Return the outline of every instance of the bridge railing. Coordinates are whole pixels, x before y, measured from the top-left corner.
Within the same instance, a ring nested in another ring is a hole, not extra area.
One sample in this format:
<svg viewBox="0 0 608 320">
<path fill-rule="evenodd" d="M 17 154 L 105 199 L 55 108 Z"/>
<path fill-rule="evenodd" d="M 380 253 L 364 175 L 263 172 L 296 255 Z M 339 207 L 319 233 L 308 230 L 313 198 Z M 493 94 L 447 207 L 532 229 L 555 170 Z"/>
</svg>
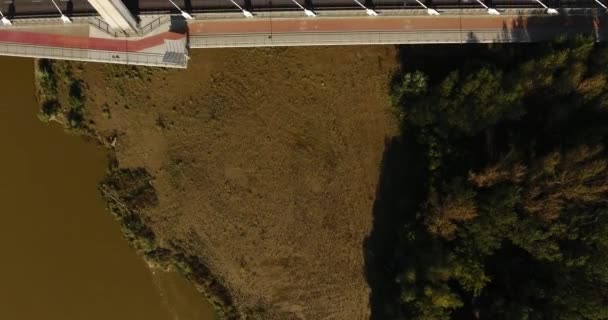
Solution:
<svg viewBox="0 0 608 320">
<path fill-rule="evenodd" d="M 140 33 L 142 36 L 147 34 L 151 32 L 169 22 L 171 18 L 167 16 L 160 16 L 147 24 L 141 27 L 140 28 Z"/>
<path fill-rule="evenodd" d="M 209 48 L 244 47 L 330 45 L 416 44 L 449 43 L 484 43 L 515 42 L 528 42 L 547 41 L 553 39 L 559 34 L 571 36 L 590 32 L 580 29 L 571 29 L 558 31 L 544 28 L 536 30 L 515 29 L 511 30 L 494 29 L 490 30 L 446 30 L 404 31 L 396 32 L 384 31 L 347 33 L 349 32 L 329 32 L 315 33 L 311 32 L 293 33 L 271 33 L 243 34 L 195 35 L 189 37 L 189 45 L 190 49 Z M 597 36 L 601 39 L 606 39 L 606 35 L 602 33 Z"/>
<path fill-rule="evenodd" d="M 103 32 L 114 37 L 118 37 L 119 35 L 118 33 L 111 28 L 109 24 L 102 20 L 98 18 L 94 18 L 90 23 L 90 25 Z"/>
<path fill-rule="evenodd" d="M 97 62 L 134 65 L 139 65 L 176 68 L 186 68 L 188 60 L 178 61 L 167 60 L 164 53 L 123 52 L 96 50 L 73 48 L 50 47 L 12 43 L 0 43 L 0 55 L 40 58 L 71 60 Z"/>
</svg>

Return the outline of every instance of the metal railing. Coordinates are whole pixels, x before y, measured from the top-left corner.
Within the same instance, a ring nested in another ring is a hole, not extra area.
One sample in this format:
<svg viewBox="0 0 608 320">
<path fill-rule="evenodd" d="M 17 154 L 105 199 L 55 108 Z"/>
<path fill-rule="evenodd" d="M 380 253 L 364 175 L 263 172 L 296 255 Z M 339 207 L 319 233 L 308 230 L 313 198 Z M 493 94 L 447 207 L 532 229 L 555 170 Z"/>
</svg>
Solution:
<svg viewBox="0 0 608 320">
<path fill-rule="evenodd" d="M 147 24 L 141 27 L 140 28 L 140 35 L 145 35 L 151 32 L 169 22 L 171 18 L 168 16 L 160 16 Z"/>
<path fill-rule="evenodd" d="M 174 62 L 165 60 L 165 53 L 125 52 L 96 50 L 72 48 L 49 47 L 11 43 L 0 43 L 0 55 L 41 58 L 84 61 L 108 63 L 135 65 L 154 66 L 158 67 L 183 68 L 187 68 L 187 60 Z"/>
<path fill-rule="evenodd" d="M 245 34 L 223 34 L 203 36 L 199 35 L 191 36 L 189 40 L 190 49 L 229 47 L 298 46 L 323 45 L 361 45 L 384 44 L 421 44 L 444 43 L 490 43 L 513 42 L 533 42 L 550 40 L 561 34 L 578 34 L 579 30 L 566 30 L 558 31 L 547 29 L 534 30 L 534 31 L 522 29 L 506 30 L 497 29 L 487 30 L 428 30 L 406 31 L 382 31 L 366 32 L 362 31 L 349 33 L 331 32 L 325 32 L 313 33 L 309 32 L 295 33 L 273 33 L 271 37 L 269 33 Z M 602 39 L 602 35 L 596 35 Z"/>
<path fill-rule="evenodd" d="M 118 33 L 111 28 L 109 24 L 102 20 L 98 18 L 94 18 L 90 23 L 90 25 L 103 32 L 114 37 L 118 37 L 119 35 Z"/>
</svg>

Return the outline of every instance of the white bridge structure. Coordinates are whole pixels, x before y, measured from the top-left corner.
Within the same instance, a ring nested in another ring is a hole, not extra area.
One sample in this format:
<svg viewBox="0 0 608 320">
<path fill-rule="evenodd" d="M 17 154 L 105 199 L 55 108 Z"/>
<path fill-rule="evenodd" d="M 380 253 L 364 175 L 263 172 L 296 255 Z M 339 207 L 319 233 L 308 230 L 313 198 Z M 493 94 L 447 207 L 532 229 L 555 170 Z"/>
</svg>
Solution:
<svg viewBox="0 0 608 320">
<path fill-rule="evenodd" d="M 121 0 L 87 0 L 91 5 L 99 14 L 102 18 L 112 29 L 135 32 L 138 28 L 138 24 L 134 15 L 132 14 Z"/>
<path fill-rule="evenodd" d="M 551 40 L 559 35 L 587 34 L 602 42 L 608 39 L 608 8 L 603 0 L 151 0 L 133 1 L 111 0 L 8 0 L 0 5 L 0 55 L 35 57 L 183 68 L 187 67 L 189 50 L 201 48 L 277 46 L 453 43 L 528 42 Z"/>
</svg>

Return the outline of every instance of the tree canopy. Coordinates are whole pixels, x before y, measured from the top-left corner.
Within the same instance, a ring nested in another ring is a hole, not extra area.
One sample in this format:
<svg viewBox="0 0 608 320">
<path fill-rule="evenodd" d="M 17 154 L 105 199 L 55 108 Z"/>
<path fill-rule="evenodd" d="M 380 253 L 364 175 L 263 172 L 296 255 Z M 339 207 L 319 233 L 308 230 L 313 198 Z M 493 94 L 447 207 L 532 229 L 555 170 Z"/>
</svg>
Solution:
<svg viewBox="0 0 608 320">
<path fill-rule="evenodd" d="M 393 101 L 402 121 L 402 139 L 414 141 L 424 153 L 424 176 L 419 187 L 424 189 L 424 199 L 414 212 L 399 213 L 409 217 L 399 227 L 399 243 L 395 257 L 400 295 L 400 312 L 394 317 L 406 319 L 594 319 L 608 319 L 608 48 L 587 38 L 579 37 L 536 46 L 533 51 L 512 51 L 497 53 L 501 58 L 470 57 L 463 65 L 439 77 L 423 70 L 407 70 L 393 88 Z"/>
</svg>

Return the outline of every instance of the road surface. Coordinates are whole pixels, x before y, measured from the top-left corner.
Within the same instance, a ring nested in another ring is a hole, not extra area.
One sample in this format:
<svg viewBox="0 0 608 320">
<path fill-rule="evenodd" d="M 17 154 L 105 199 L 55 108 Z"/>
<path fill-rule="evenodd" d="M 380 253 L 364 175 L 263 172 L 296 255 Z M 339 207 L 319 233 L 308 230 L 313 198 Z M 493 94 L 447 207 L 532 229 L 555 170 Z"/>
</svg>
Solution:
<svg viewBox="0 0 608 320">
<path fill-rule="evenodd" d="M 57 15 L 57 11 L 51 0 L 12 0 L 5 0 L 0 5 L 0 9 L 6 15 L 11 18 L 40 16 L 45 17 Z M 238 8 L 228 0 L 174 0 L 183 9 L 190 12 L 239 12 Z M 178 11 L 166 0 L 122 0 L 134 14 L 147 13 L 166 13 Z M 252 11 L 301 10 L 290 0 L 235 0 L 239 5 Z M 306 7 L 317 11 L 342 9 L 362 10 L 353 0 L 296 0 Z M 69 1 L 55 0 L 62 11 L 69 15 L 79 16 L 95 14 L 94 10 L 86 0 L 73 0 Z M 368 6 L 377 9 L 421 8 L 415 0 L 359 0 Z M 482 7 L 474 0 L 423 0 L 427 5 L 437 8 L 478 8 Z M 499 8 L 542 8 L 535 0 L 485 0 L 489 6 Z M 596 8 L 600 6 L 593 0 L 544 0 L 545 4 L 550 7 L 577 8 Z"/>
</svg>

